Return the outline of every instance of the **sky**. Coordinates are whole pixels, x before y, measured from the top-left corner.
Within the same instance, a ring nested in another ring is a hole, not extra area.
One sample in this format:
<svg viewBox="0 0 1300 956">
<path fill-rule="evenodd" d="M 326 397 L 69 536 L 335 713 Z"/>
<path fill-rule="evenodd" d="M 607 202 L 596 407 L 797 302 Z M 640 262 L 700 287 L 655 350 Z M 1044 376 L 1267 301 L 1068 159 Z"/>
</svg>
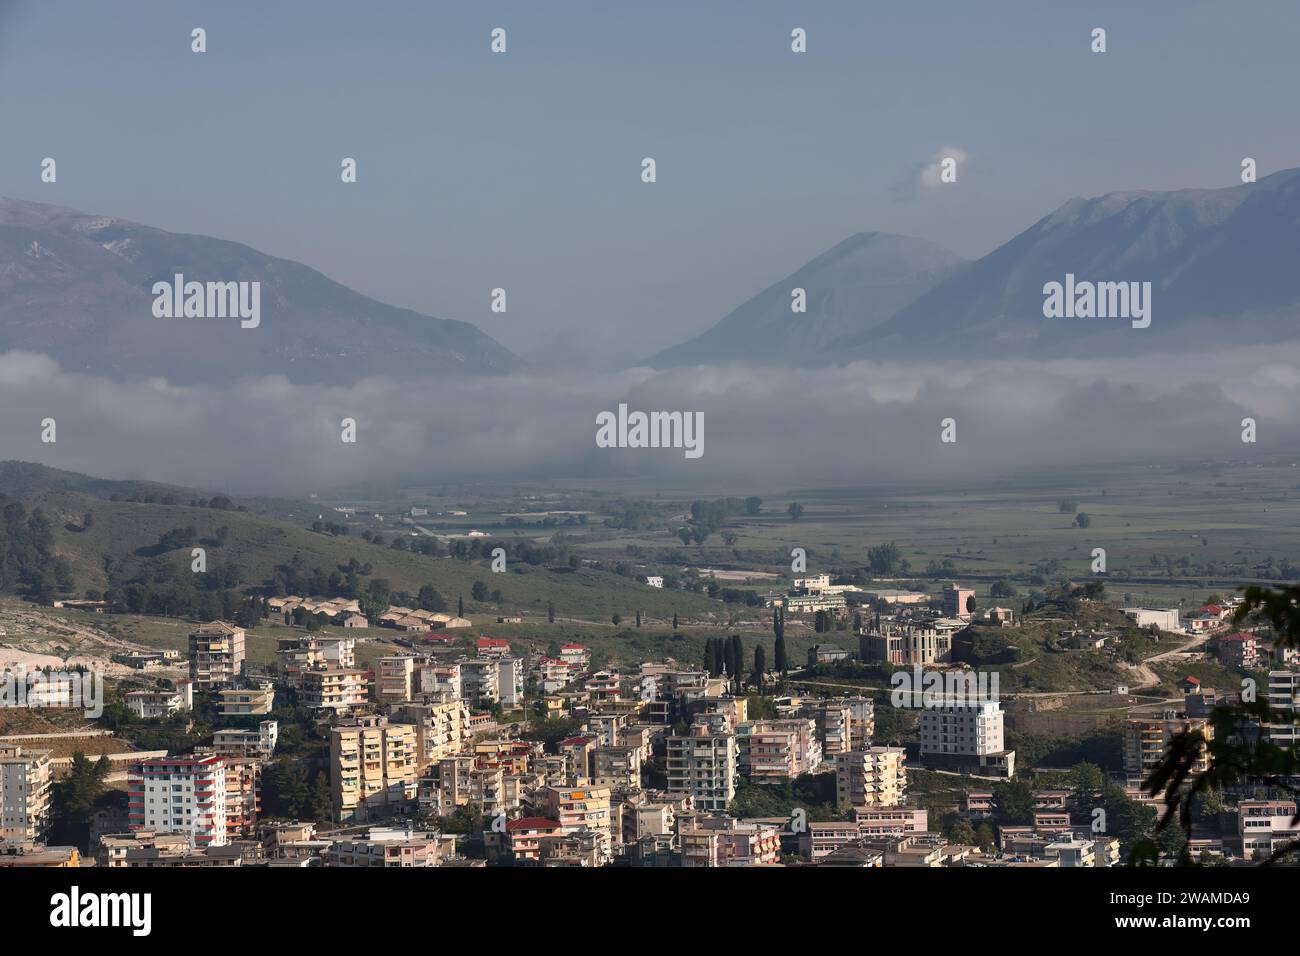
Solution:
<svg viewBox="0 0 1300 956">
<path fill-rule="evenodd" d="M 618 369 L 703 331 L 743 301 L 854 232 L 879 230 L 925 237 L 968 257 L 982 256 L 1073 196 L 1127 189 L 1232 185 L 1244 155 L 1258 159 L 1260 175 L 1300 163 L 1292 69 L 1300 6 L 1282 2 L 930 2 L 446 2 L 306 3 L 0 0 L 0 195 L 49 202 L 169 229 L 232 239 L 304 263 L 378 300 L 475 324 L 523 356 L 582 368 Z M 960 156 L 957 184 L 935 189 L 927 172 L 940 155 Z M 60 163 L 57 184 L 40 183 L 40 161 L 50 155 Z M 339 182 L 342 157 L 358 160 L 357 184 Z M 490 312 L 490 289 L 508 289 L 508 312 Z M 1108 30 L 1105 56 L 1088 49 L 1094 26 Z M 208 53 L 190 52 L 190 30 L 207 29 Z M 806 29 L 808 53 L 790 52 L 790 30 Z M 505 55 L 488 49 L 494 27 L 508 31 Z M 641 183 L 641 159 L 656 159 L 658 182 Z"/>
</svg>

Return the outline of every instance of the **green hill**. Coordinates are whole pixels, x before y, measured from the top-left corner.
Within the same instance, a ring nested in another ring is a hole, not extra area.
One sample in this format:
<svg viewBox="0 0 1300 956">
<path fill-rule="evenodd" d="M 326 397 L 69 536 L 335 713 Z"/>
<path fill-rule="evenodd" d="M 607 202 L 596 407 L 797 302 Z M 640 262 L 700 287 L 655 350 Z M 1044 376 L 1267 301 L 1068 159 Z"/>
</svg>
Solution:
<svg viewBox="0 0 1300 956">
<path fill-rule="evenodd" d="M 492 574 L 487 563 L 428 556 L 373 544 L 358 537 L 323 534 L 282 521 L 233 510 L 108 500 L 84 492 L 35 494 L 24 501 L 29 510 L 42 509 L 53 526 L 53 552 L 70 564 L 76 595 L 108 589 L 113 581 L 146 579 L 160 586 L 170 580 L 205 586 L 191 570 L 191 546 L 206 549 L 207 574 L 225 574 L 224 588 L 239 590 L 271 586 L 278 566 L 296 565 L 305 575 L 317 569 L 329 576 L 354 560 L 371 571 L 358 579 L 363 587 L 370 580 L 385 578 L 391 590 L 413 593 L 430 584 L 454 607 L 457 598 L 463 596 L 467 612 L 545 612 L 548 602 L 554 602 L 557 615 L 602 620 L 616 613 L 630 619 L 639 608 L 650 616 L 668 618 L 676 611 L 682 618 L 703 619 L 717 614 L 723 621 L 730 607 L 698 594 L 657 590 L 606 570 L 535 567 L 517 562 L 504 573 Z M 500 604 L 472 600 L 471 591 L 476 580 L 503 594 Z M 169 533 L 193 528 L 193 536 L 175 535 L 182 543 L 169 547 Z M 87 512 L 93 517 L 88 528 L 83 521 Z"/>
</svg>

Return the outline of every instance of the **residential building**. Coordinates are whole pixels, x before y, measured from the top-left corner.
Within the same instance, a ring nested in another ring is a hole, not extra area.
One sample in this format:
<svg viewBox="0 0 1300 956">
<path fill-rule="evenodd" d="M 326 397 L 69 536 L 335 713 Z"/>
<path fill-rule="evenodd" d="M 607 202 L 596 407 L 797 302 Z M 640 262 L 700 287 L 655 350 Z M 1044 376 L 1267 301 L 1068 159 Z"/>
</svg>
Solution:
<svg viewBox="0 0 1300 956">
<path fill-rule="evenodd" d="M 191 710 L 193 705 L 192 684 L 189 680 L 177 681 L 176 689 L 170 690 L 144 690 L 132 691 L 125 694 L 126 707 L 134 714 L 142 719 L 151 719 L 164 718 L 178 712 Z"/>
<path fill-rule="evenodd" d="M 189 635 L 189 652 L 190 678 L 194 683 L 196 690 L 205 691 L 226 687 L 234 683 L 242 676 L 245 657 L 245 630 L 221 621 L 214 621 L 201 625 Z"/>
<path fill-rule="evenodd" d="M 253 716 L 269 714 L 274 708 L 275 691 L 273 685 L 268 684 L 264 686 L 251 688 L 225 688 L 217 691 L 219 712 L 223 717 L 244 716 Z"/>
<path fill-rule="evenodd" d="M 301 683 L 300 702 L 308 708 L 333 710 L 339 713 L 367 703 L 366 671 L 344 668 L 334 664 L 303 671 L 300 676 Z"/>
<path fill-rule="evenodd" d="M 1208 736 L 1212 734 L 1212 727 L 1205 719 L 1183 719 L 1172 716 L 1130 719 L 1125 723 L 1124 740 L 1124 767 L 1126 776 L 1130 782 L 1140 785 L 1162 761 L 1174 736 L 1185 731 L 1199 731 Z M 1192 769 L 1194 773 L 1201 773 L 1208 769 L 1208 753 L 1203 751 Z"/>
<path fill-rule="evenodd" d="M 253 756 L 268 757 L 273 755 L 278 738 L 278 722 L 274 720 L 263 720 L 255 730 L 229 728 L 218 730 L 214 733 L 213 750 L 218 756 Z"/>
<path fill-rule="evenodd" d="M 45 750 L 28 750 L 15 744 L 0 743 L 0 840 L 18 841 L 43 841 L 50 825 L 50 797 L 51 775 L 50 752 Z"/>
<path fill-rule="evenodd" d="M 130 829 L 186 834 L 195 847 L 221 846 L 227 842 L 227 804 L 225 764 L 223 758 L 213 755 L 195 755 L 187 757 L 162 757 L 144 760 L 131 765 L 128 776 L 128 816 Z"/>
<path fill-rule="evenodd" d="M 423 703 L 406 703 L 393 706 L 388 711 L 394 721 L 413 726 L 416 731 L 417 765 L 421 769 L 458 753 L 470 740 L 468 708 L 464 701 L 455 699 Z"/>
<path fill-rule="evenodd" d="M 666 768 L 669 793 L 674 796 L 690 795 L 699 810 L 724 811 L 735 795 L 735 786 L 738 773 L 738 754 L 735 734 L 723 731 L 706 723 L 693 724 L 689 734 L 682 736 L 669 736 L 665 737 L 667 749 Z"/>
<path fill-rule="evenodd" d="M 408 724 L 390 723 L 387 717 L 366 716 L 348 719 L 331 730 L 330 758 L 332 797 L 340 821 L 365 820 L 410 810 L 415 803 L 417 774 L 417 728 Z"/>
<path fill-rule="evenodd" d="M 874 746 L 866 749 L 850 751 L 840 756 L 836 763 L 836 782 L 837 804 L 842 809 L 853 807 L 889 807 L 898 805 L 906 794 L 905 749 L 897 747 Z"/>
<path fill-rule="evenodd" d="M 974 600 L 975 594 L 974 589 L 960 587 L 955 584 L 948 584 L 943 591 L 943 612 L 946 617 L 969 619 L 972 613 L 970 609 L 970 602 Z"/>
</svg>

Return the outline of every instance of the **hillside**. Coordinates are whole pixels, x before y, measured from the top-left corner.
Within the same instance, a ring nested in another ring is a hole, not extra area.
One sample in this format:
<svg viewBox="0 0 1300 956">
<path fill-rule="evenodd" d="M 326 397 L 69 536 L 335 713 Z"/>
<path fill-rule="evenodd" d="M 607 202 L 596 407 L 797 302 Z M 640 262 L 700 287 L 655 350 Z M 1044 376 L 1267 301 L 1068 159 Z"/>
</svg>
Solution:
<svg viewBox="0 0 1300 956">
<path fill-rule="evenodd" d="M 372 544 L 356 536 L 337 537 L 243 512 L 194 507 L 107 500 L 76 492 L 36 495 L 26 500 L 28 509 L 42 508 L 53 524 L 53 551 L 69 563 L 77 593 L 102 590 L 110 584 L 105 561 L 111 561 L 116 573 L 129 579 L 147 571 L 152 578 L 190 580 L 190 545 L 159 550 L 160 539 L 175 529 L 194 528 L 196 544 L 206 549 L 208 574 L 231 564 L 237 569 L 232 588 L 260 587 L 272 578 L 278 565 L 299 564 L 305 574 L 318 567 L 328 574 L 353 559 L 372 570 L 362 581 L 385 578 L 392 589 L 413 593 L 430 583 L 452 604 L 463 594 L 467 611 L 482 612 L 504 610 L 544 615 L 548 601 L 554 601 L 558 615 L 601 620 L 617 612 L 628 618 L 640 607 L 648 616 L 670 618 L 674 610 L 684 617 L 726 616 L 727 607 L 700 595 L 652 589 L 612 572 L 588 568 L 555 570 L 519 564 L 508 573 L 493 575 L 485 563 L 431 557 Z M 478 579 L 503 592 L 501 609 L 471 601 L 471 588 Z M 90 528 L 82 528 L 85 513 L 94 515 Z"/>
</svg>

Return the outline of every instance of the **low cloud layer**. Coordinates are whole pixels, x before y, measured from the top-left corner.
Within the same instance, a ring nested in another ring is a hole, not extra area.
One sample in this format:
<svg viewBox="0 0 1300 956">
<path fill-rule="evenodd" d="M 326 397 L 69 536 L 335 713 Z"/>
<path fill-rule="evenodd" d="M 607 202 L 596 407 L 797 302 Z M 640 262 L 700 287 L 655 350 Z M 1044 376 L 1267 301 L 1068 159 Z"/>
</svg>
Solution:
<svg viewBox="0 0 1300 956">
<path fill-rule="evenodd" d="M 371 379 L 346 387 L 296 385 L 277 375 L 221 388 L 188 386 L 159 380 L 125 383 L 63 370 L 46 356 L 20 352 L 0 353 L 1 456 L 113 478 L 142 478 L 241 493 L 300 495 L 373 479 L 437 483 L 459 479 L 617 476 L 727 482 L 767 489 L 807 483 L 988 476 L 1089 464 L 1289 454 L 1300 446 L 1300 347 L 1300 341 L 1196 356 L 1155 355 L 1123 359 L 910 364 L 864 362 L 818 370 L 724 366 L 579 375 L 567 372 L 443 384 Z M 688 461 L 681 449 L 596 447 L 596 416 L 623 403 L 632 410 L 704 413 L 704 456 Z M 1258 444 L 1242 444 L 1240 421 L 1246 415 L 1258 420 Z M 941 421 L 956 419 L 957 443 L 940 442 Z M 344 417 L 357 421 L 356 444 L 339 439 Z M 40 441 L 45 418 L 58 422 L 55 444 Z"/>
</svg>

